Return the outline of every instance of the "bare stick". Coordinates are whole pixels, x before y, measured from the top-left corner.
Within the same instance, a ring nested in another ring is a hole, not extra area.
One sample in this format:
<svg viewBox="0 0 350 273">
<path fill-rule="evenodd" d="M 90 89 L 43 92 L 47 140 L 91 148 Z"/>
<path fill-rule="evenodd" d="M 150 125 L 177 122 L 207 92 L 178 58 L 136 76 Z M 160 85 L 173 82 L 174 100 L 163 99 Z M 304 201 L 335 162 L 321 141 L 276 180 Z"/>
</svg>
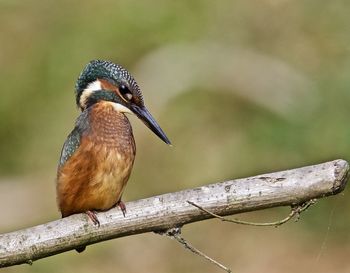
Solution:
<svg viewBox="0 0 350 273">
<path fill-rule="evenodd" d="M 181 234 L 181 228 L 173 228 L 163 232 L 157 232 L 158 234 L 166 236 L 176 240 L 178 242 L 186 249 L 190 250 L 193 253 L 199 256 L 204 258 L 215 265 L 227 272 L 229 273 L 233 272 L 230 269 L 213 259 L 202 252 L 193 246 L 179 234 Z"/>
<path fill-rule="evenodd" d="M 280 206 L 293 206 L 341 192 L 345 187 L 349 170 L 349 164 L 343 160 L 336 160 L 321 164 L 295 169 L 228 181 L 176 192 L 161 195 L 127 203 L 128 212 L 125 218 L 118 207 L 96 215 L 100 222 L 100 227 L 94 226 L 85 214 L 73 215 L 69 217 L 33 227 L 0 235 L 0 267 L 32 262 L 36 260 L 80 247 L 115 238 L 148 232 L 165 230 L 175 227 L 215 217 L 215 216 L 188 203 L 189 201 L 216 215 L 225 216 L 245 212 Z"/>
<path fill-rule="evenodd" d="M 190 204 L 207 213 L 215 218 L 217 218 L 221 220 L 222 221 L 245 225 L 256 226 L 274 226 L 276 227 L 281 225 L 287 222 L 293 218 L 295 215 L 296 217 L 296 222 L 299 218 L 300 214 L 301 213 L 307 209 L 312 205 L 316 203 L 316 199 L 313 199 L 299 205 L 291 206 L 291 210 L 288 216 L 281 220 L 273 222 L 261 223 L 257 223 L 239 220 L 237 219 L 229 219 L 213 213 L 190 201 L 186 201 Z"/>
</svg>

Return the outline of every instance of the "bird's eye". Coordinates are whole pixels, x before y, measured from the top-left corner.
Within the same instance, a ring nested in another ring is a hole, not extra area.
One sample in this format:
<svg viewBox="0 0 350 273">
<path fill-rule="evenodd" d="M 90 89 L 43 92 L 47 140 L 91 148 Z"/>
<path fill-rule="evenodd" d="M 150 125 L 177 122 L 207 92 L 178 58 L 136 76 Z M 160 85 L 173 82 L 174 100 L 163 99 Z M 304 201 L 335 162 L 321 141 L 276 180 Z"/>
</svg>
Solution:
<svg viewBox="0 0 350 273">
<path fill-rule="evenodd" d="M 133 97 L 130 91 L 127 86 L 123 85 L 120 85 L 119 88 L 119 90 L 121 94 L 125 100 L 130 101 Z"/>
</svg>

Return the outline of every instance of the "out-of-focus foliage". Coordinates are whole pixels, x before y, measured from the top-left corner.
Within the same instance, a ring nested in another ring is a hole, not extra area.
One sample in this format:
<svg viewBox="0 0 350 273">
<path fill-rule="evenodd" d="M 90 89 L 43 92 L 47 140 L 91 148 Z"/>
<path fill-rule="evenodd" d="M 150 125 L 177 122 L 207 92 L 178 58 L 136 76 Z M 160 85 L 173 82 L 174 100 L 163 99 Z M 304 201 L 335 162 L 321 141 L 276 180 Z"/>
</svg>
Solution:
<svg viewBox="0 0 350 273">
<path fill-rule="evenodd" d="M 173 147 L 167 147 L 135 118 L 131 118 L 137 144 L 137 158 L 124 200 L 130 200 L 218 181 L 341 158 L 350 159 L 350 127 L 348 123 L 350 94 L 349 1 L 323 1 L 258 0 L 252 1 L 35 1 L 0 0 L 0 81 L 2 86 L 0 104 L 0 202 L 2 209 L 0 233 L 58 218 L 55 206 L 54 180 L 60 149 L 78 114 L 74 101 L 74 83 L 83 66 L 92 59 L 107 59 L 120 63 L 130 70 L 143 90 L 146 102 L 173 143 Z M 209 221 L 184 228 L 185 235 L 206 252 L 220 258 L 236 272 L 350 272 L 347 255 L 350 249 L 350 223 L 347 211 L 350 205 L 347 191 L 340 196 L 321 201 L 302 216 L 302 221 L 275 229 L 240 227 Z M 35 263 L 33 267 L 23 266 L 8 269 L 3 272 L 136 272 L 212 272 L 216 269 L 155 234 L 126 238 L 91 247 L 83 254 L 67 253 Z M 252 219 L 262 221 L 272 217 L 282 217 L 286 210 L 254 213 Z"/>
</svg>

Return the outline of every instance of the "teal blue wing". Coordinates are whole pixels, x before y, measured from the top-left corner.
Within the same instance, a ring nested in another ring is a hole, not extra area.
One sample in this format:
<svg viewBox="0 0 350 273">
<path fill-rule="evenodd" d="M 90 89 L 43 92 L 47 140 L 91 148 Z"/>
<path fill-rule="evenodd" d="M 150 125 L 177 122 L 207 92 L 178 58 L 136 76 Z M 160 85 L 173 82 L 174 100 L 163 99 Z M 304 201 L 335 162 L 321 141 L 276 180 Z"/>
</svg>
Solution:
<svg viewBox="0 0 350 273">
<path fill-rule="evenodd" d="M 80 139 L 81 137 L 79 132 L 76 127 L 69 135 L 63 146 L 59 163 L 59 167 L 62 167 L 67 161 L 74 153 L 79 147 L 80 145 Z"/>
<path fill-rule="evenodd" d="M 59 162 L 59 168 L 63 166 L 67 161 L 75 152 L 79 147 L 80 145 L 82 135 L 89 129 L 88 124 L 88 118 L 89 110 L 85 110 L 85 111 L 81 113 L 76 122 L 75 128 L 73 130 L 69 135 L 64 144 L 61 152 L 61 156 Z"/>
</svg>

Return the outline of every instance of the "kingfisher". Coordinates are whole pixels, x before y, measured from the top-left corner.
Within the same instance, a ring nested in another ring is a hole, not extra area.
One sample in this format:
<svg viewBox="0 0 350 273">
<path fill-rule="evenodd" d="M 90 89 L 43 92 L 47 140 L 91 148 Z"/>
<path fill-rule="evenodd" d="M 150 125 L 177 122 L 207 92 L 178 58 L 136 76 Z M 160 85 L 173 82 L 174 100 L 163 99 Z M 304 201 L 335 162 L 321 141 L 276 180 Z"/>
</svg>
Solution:
<svg viewBox="0 0 350 273">
<path fill-rule="evenodd" d="M 171 145 L 169 139 L 145 106 L 140 88 L 130 73 L 120 65 L 105 60 L 93 60 L 87 64 L 79 76 L 75 87 L 76 103 L 81 112 L 76 121 L 74 128 L 65 141 L 62 149 L 58 167 L 56 185 L 58 206 L 63 218 L 78 213 L 86 213 L 94 225 L 101 225 L 95 212 L 108 210 L 115 206 L 119 206 L 125 218 L 126 208 L 121 199 L 126 185 L 132 170 L 136 152 L 136 148 L 131 125 L 125 114 L 134 114 L 165 143 Z"/>
</svg>

